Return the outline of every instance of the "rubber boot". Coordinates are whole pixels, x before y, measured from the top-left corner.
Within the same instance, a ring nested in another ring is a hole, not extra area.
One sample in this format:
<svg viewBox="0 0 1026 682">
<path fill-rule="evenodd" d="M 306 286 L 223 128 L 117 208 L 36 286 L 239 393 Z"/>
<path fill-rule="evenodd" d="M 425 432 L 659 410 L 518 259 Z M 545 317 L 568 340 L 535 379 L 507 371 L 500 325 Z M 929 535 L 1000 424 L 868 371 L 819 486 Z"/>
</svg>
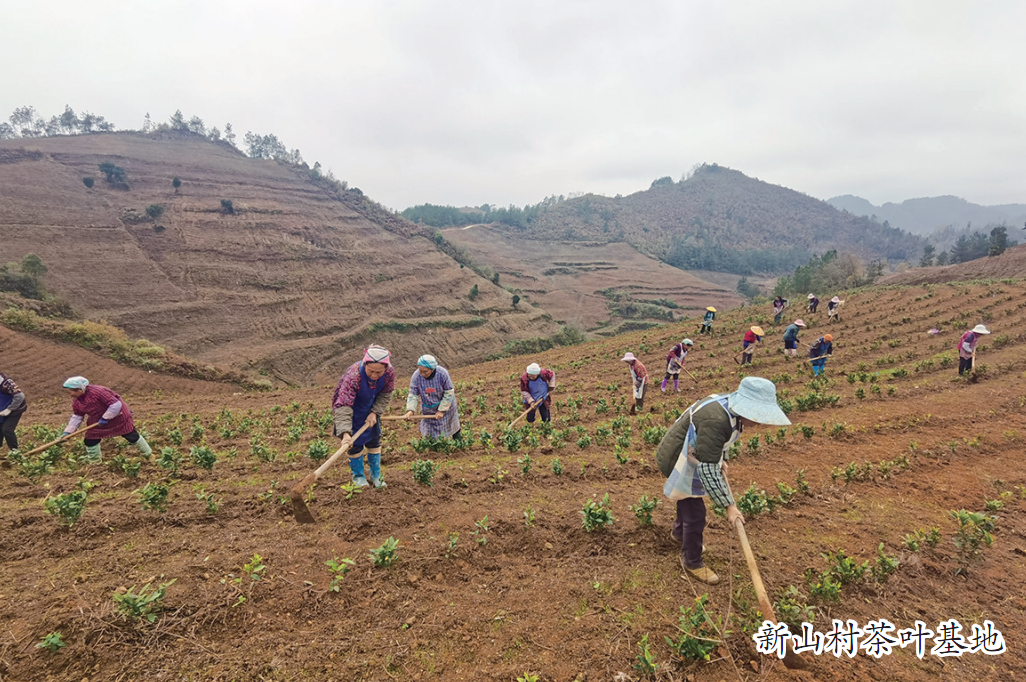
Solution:
<svg viewBox="0 0 1026 682">
<path fill-rule="evenodd" d="M 381 476 L 381 453 L 368 453 L 367 460 L 370 471 L 370 481 L 374 487 L 379 489 L 386 487 L 386 485 Z"/>
<path fill-rule="evenodd" d="M 353 483 L 360 487 L 367 487 L 369 484 L 364 474 L 364 458 L 362 455 L 358 457 L 353 457 L 349 459 L 350 466 L 353 476 Z"/>
<path fill-rule="evenodd" d="M 679 386 L 679 381 L 676 377 L 673 382 L 674 384 L 674 388 L 677 393 L 681 392 L 680 391 Z"/>
<path fill-rule="evenodd" d="M 152 450 L 150 446 L 142 435 L 140 435 L 134 446 L 138 448 L 141 454 L 149 458 L 152 454 Z"/>
<path fill-rule="evenodd" d="M 86 461 L 90 463 L 98 463 L 102 462 L 102 458 L 100 444 L 96 444 L 94 445 L 86 446 Z"/>
<path fill-rule="evenodd" d="M 667 380 L 668 379 L 664 378 L 661 385 L 661 392 L 665 393 L 666 388 L 667 384 Z"/>
</svg>

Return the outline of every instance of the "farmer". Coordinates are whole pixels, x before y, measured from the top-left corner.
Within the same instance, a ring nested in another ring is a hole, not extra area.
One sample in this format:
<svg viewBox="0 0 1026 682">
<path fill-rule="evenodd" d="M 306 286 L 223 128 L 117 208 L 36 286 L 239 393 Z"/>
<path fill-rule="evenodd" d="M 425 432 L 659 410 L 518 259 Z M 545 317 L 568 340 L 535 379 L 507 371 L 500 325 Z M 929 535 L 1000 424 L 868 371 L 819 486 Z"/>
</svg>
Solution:
<svg viewBox="0 0 1026 682">
<path fill-rule="evenodd" d="M 364 454 L 370 467 L 371 482 L 375 488 L 387 487 L 381 476 L 381 426 L 379 418 L 387 407 L 394 391 L 395 375 L 389 351 L 377 345 L 371 345 L 366 349 L 362 360 L 351 365 L 343 374 L 334 392 L 332 402 L 335 435 L 344 440 L 365 425 L 370 427 L 350 444 L 348 454 L 354 484 L 360 487 L 368 487 L 368 481 L 364 474 Z"/>
<path fill-rule="evenodd" d="M 828 322 L 832 322 L 836 317 L 836 321 L 840 321 L 839 312 L 839 305 L 844 302 L 837 296 L 834 296 L 828 303 Z"/>
<path fill-rule="evenodd" d="M 959 375 L 963 375 L 967 371 L 973 370 L 973 360 L 975 355 L 975 351 L 980 335 L 986 335 L 992 333 L 982 324 L 978 324 L 972 329 L 963 334 L 958 344 L 959 364 Z"/>
<path fill-rule="evenodd" d="M 535 362 L 527 366 L 525 373 L 520 378 L 520 388 L 523 404 L 530 407 L 540 400 L 536 408 L 532 408 L 527 415 L 526 422 L 534 422 L 536 412 L 540 414 L 542 422 L 549 422 L 551 418 L 550 410 L 551 402 L 551 392 L 555 387 L 555 373 L 551 370 L 542 368 Z"/>
<path fill-rule="evenodd" d="M 62 437 L 66 438 L 79 428 L 85 419 L 88 426 L 97 425 L 85 434 L 84 441 L 89 461 L 96 463 L 102 461 L 100 442 L 102 438 L 121 436 L 130 443 L 136 446 L 143 455 L 150 457 L 152 452 L 151 448 L 144 438 L 135 429 L 131 410 L 122 400 L 120 396 L 107 387 L 91 384 L 83 376 L 75 376 L 66 380 L 63 385 L 73 400 L 72 404 L 73 414 L 65 428 Z"/>
<path fill-rule="evenodd" d="M 461 429 L 453 383 L 447 370 L 439 366 L 435 357 L 427 354 L 420 357 L 417 364 L 417 371 L 412 375 L 406 405 L 406 417 L 412 417 L 419 401 L 423 415 L 433 415 L 434 419 L 420 420 L 420 432 L 424 436 L 459 438 L 461 434 Z"/>
<path fill-rule="evenodd" d="M 630 411 L 632 415 L 642 410 L 647 378 L 647 371 L 642 362 L 635 357 L 632 352 L 627 352 L 621 360 L 628 363 L 628 365 L 633 385 L 633 393 L 635 402 Z"/>
<path fill-rule="evenodd" d="M 759 326 L 753 326 L 746 333 L 743 338 L 743 345 L 741 366 L 751 365 L 753 356 L 753 352 L 747 352 L 747 349 L 757 343 L 761 343 L 762 337 L 765 331 Z"/>
<path fill-rule="evenodd" d="M 684 361 L 688 352 L 694 345 L 692 340 L 685 338 L 682 342 L 675 345 L 667 356 L 667 366 L 665 375 L 661 385 L 661 391 L 665 392 L 668 379 L 672 376 L 675 391 L 679 394 L 679 375 L 683 367 Z"/>
<path fill-rule="evenodd" d="M 787 300 L 778 295 L 773 301 L 774 315 L 774 324 L 776 325 L 780 324 L 783 313 L 785 309 L 790 304 Z"/>
<path fill-rule="evenodd" d="M 814 375 L 816 376 L 825 371 L 825 366 L 827 357 L 832 355 L 832 342 L 833 338 L 831 334 L 826 334 L 811 345 L 808 356 L 812 359 L 811 363 Z"/>
<path fill-rule="evenodd" d="M 706 310 L 700 330 L 700 334 L 712 333 L 712 323 L 714 320 L 717 312 L 715 308 L 709 305 Z"/>
<path fill-rule="evenodd" d="M 16 433 L 17 424 L 27 408 L 27 402 L 24 394 L 15 382 L 4 374 L 0 372 L 0 448 L 5 440 L 11 452 L 19 449 Z"/>
<path fill-rule="evenodd" d="M 785 426 L 791 423 L 777 404 L 775 385 L 769 380 L 758 377 L 745 377 L 735 392 L 710 396 L 691 405 L 664 436 L 656 451 L 657 464 L 667 480 L 664 486 L 664 496 L 676 502 L 676 517 L 670 537 L 681 546 L 681 565 L 690 575 L 705 583 L 716 584 L 720 578 L 703 563 L 703 535 L 706 522 L 706 509 L 703 497 L 707 495 L 716 507 L 726 508 L 727 522 L 734 526 L 745 521 L 732 495 L 726 479 L 727 461 L 731 445 L 737 440 L 744 427 L 759 424 Z"/>
<path fill-rule="evenodd" d="M 791 357 L 796 357 L 798 344 L 799 340 L 798 337 L 800 330 L 806 326 L 802 319 L 798 319 L 786 328 L 783 337 L 785 352 L 785 356 L 788 349 L 791 351 Z"/>
<path fill-rule="evenodd" d="M 819 299 L 812 293 L 808 293 L 808 311 L 815 314 L 819 303 Z"/>
</svg>

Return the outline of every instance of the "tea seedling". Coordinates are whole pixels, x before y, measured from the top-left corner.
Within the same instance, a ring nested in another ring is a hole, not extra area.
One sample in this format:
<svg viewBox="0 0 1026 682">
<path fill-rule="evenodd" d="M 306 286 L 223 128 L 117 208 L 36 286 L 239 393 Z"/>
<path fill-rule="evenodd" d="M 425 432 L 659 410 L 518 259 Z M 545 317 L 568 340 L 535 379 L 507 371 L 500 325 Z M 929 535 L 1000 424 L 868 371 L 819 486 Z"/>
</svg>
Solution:
<svg viewBox="0 0 1026 682">
<path fill-rule="evenodd" d="M 252 582 L 256 582 L 262 579 L 267 568 L 267 566 L 263 563 L 263 559 L 260 555 L 255 553 L 251 559 L 243 567 L 243 572 L 250 577 Z"/>
<path fill-rule="evenodd" d="M 167 583 L 163 583 L 156 589 L 150 592 L 150 582 L 139 589 L 138 593 L 134 592 L 135 587 L 130 588 L 126 593 L 122 594 L 115 593 L 112 597 L 119 613 L 125 616 L 147 621 L 151 623 L 155 622 L 163 607 L 163 601 L 167 588 L 178 579 L 173 579 Z"/>
<path fill-rule="evenodd" d="M 162 513 L 167 511 L 169 493 L 175 481 L 170 481 L 165 483 L 158 483 L 152 482 L 141 488 L 134 491 L 139 496 L 141 506 L 145 509 Z"/>
<path fill-rule="evenodd" d="M 95 484 L 81 478 L 77 484 L 78 490 L 52 497 L 47 497 L 44 501 L 44 510 L 48 513 L 59 517 L 62 523 L 66 524 L 69 529 L 79 519 L 85 508 L 88 492 Z"/>
<path fill-rule="evenodd" d="M 839 549 L 832 555 L 829 553 L 821 553 L 821 556 L 829 562 L 833 562 L 828 570 L 831 575 L 835 577 L 842 586 L 860 581 L 869 569 L 869 561 L 867 560 L 860 564 L 850 557 L 846 556 L 843 550 Z"/>
<path fill-rule="evenodd" d="M 966 575 L 970 565 L 981 560 L 983 547 L 992 545 L 993 539 L 992 532 L 995 527 L 995 518 L 982 513 L 970 512 L 963 510 L 949 510 L 949 515 L 959 524 L 954 542 L 958 551 L 958 568 L 956 574 Z"/>
<path fill-rule="evenodd" d="M 841 585 L 832 578 L 830 571 L 820 573 L 816 579 L 811 568 L 806 570 L 805 577 L 811 596 L 823 602 L 838 602 L 840 599 L 840 593 Z"/>
<path fill-rule="evenodd" d="M 62 632 L 56 631 L 45 636 L 36 644 L 36 648 L 45 648 L 53 654 L 66 645 L 62 637 Z"/>
<path fill-rule="evenodd" d="M 704 610 L 708 599 L 708 593 L 696 599 L 693 607 L 680 607 L 681 613 L 678 626 L 682 633 L 679 639 L 675 641 L 669 637 L 665 637 L 666 642 L 677 655 L 686 660 L 710 660 L 711 654 L 720 643 L 721 619 L 717 616 L 715 620 Z"/>
<path fill-rule="evenodd" d="M 350 483 L 341 484 L 340 488 L 345 495 L 345 500 L 350 500 L 356 495 L 360 494 L 362 491 L 361 487 L 352 482 L 348 482 Z"/>
<path fill-rule="evenodd" d="M 455 532 L 449 532 L 446 548 L 445 557 L 448 559 L 455 555 L 455 552 L 457 548 L 459 537 L 459 533 Z"/>
<path fill-rule="evenodd" d="M 207 513 L 214 516 L 219 510 L 221 501 L 223 501 L 223 497 L 216 499 L 214 493 L 207 493 L 202 485 L 194 485 L 193 489 L 196 494 L 197 499 L 205 503 Z"/>
<path fill-rule="evenodd" d="M 632 511 L 642 526 L 651 526 L 653 522 L 652 514 L 659 503 L 658 499 L 652 498 L 646 495 L 642 495 L 635 505 L 629 507 L 629 510 Z"/>
<path fill-rule="evenodd" d="M 330 447 L 324 440 L 315 440 L 309 444 L 307 451 L 307 455 L 312 461 L 319 462 L 325 460 L 330 452 Z"/>
<path fill-rule="evenodd" d="M 636 662 L 632 667 L 645 677 L 654 677 L 658 668 L 658 664 L 654 653 L 651 649 L 648 639 L 648 634 L 645 634 L 639 643 L 639 652 L 636 657 Z"/>
<path fill-rule="evenodd" d="M 438 468 L 432 460 L 415 460 L 411 465 L 411 469 L 413 473 L 413 477 L 416 482 L 422 485 L 433 487 L 433 477 Z"/>
<path fill-rule="evenodd" d="M 528 476 L 531 468 L 532 461 L 530 455 L 525 453 L 522 457 L 517 459 L 518 464 L 520 464 L 521 470 L 524 476 Z"/>
<path fill-rule="evenodd" d="M 329 574 L 332 579 L 329 587 L 329 591 L 338 593 L 345 577 L 355 565 L 355 561 L 350 558 L 344 558 L 340 560 L 336 557 L 325 562 L 329 570 Z"/>
<path fill-rule="evenodd" d="M 881 542 L 878 547 L 878 554 L 876 564 L 872 567 L 871 571 L 874 578 L 877 582 L 886 582 L 887 578 L 896 571 L 900 564 L 898 557 L 889 557 L 884 554 L 884 544 Z"/>
<path fill-rule="evenodd" d="M 489 517 L 486 515 L 481 519 L 474 523 L 477 528 L 473 533 L 477 542 L 482 546 L 487 545 L 487 539 L 486 535 L 489 529 L 488 522 Z"/>
<path fill-rule="evenodd" d="M 169 470 L 172 476 L 177 474 L 181 464 L 182 456 L 179 450 L 174 447 L 163 447 L 160 455 L 156 463 L 163 468 Z"/>
<path fill-rule="evenodd" d="M 611 513 L 609 494 L 606 493 L 601 503 L 597 503 L 592 499 L 586 501 L 581 512 L 583 519 L 583 526 L 586 532 L 590 532 L 610 526 L 615 522 L 615 518 Z"/>
<path fill-rule="evenodd" d="M 773 608 L 779 622 L 785 623 L 794 631 L 799 631 L 803 622 L 815 622 L 815 607 L 809 605 L 804 601 L 805 597 L 794 585 L 780 591 L 778 600 L 774 602 Z"/>
<path fill-rule="evenodd" d="M 555 475 L 562 475 L 563 471 L 563 466 L 561 461 L 559 457 L 555 457 L 552 461 L 551 466 L 552 470 Z"/>
<path fill-rule="evenodd" d="M 523 513 L 525 526 L 529 527 L 533 526 L 535 518 L 535 510 L 530 506 L 528 506 Z"/>
<path fill-rule="evenodd" d="M 397 551 L 399 544 L 393 537 L 389 537 L 380 547 L 370 550 L 369 555 L 372 562 L 375 567 L 388 568 L 395 564 L 399 559 Z"/>
<path fill-rule="evenodd" d="M 213 450 L 206 446 L 195 446 L 190 448 L 190 459 L 196 465 L 207 470 L 211 470 L 217 461 L 217 457 Z"/>
</svg>

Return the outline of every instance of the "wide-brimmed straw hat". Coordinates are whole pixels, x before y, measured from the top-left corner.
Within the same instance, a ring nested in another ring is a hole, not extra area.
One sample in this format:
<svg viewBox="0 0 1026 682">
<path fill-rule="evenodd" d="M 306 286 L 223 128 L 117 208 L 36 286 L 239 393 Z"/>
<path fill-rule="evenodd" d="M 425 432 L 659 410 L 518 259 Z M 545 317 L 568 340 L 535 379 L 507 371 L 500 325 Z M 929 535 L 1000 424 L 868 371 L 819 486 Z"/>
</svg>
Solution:
<svg viewBox="0 0 1026 682">
<path fill-rule="evenodd" d="M 780 426 L 791 425 L 790 421 L 780 408 L 777 402 L 775 385 L 772 381 L 759 377 L 746 377 L 741 381 L 737 390 L 728 396 L 728 405 L 731 411 L 740 416 L 761 424 Z"/>
<path fill-rule="evenodd" d="M 795 320 L 794 324 L 800 327 L 805 327 L 806 325 L 803 321 L 802 319 L 799 319 Z"/>
<path fill-rule="evenodd" d="M 831 302 L 836 303 L 840 303 L 841 301 L 838 296 L 834 296 L 831 300 Z"/>
<path fill-rule="evenodd" d="M 636 358 L 632 352 L 626 352 L 624 357 L 620 360 L 627 362 L 631 362 L 636 361 L 637 358 Z"/>
<path fill-rule="evenodd" d="M 982 324 L 977 324 L 972 330 L 973 333 L 980 334 L 990 334 L 991 332 Z"/>
<path fill-rule="evenodd" d="M 705 309 L 708 311 L 713 312 L 717 312 L 716 308 L 711 306 L 710 306 Z"/>
<path fill-rule="evenodd" d="M 815 296 L 813 293 L 809 293 L 808 295 L 808 299 L 812 299 L 816 297 Z"/>
<path fill-rule="evenodd" d="M 764 330 L 759 326 L 753 326 L 749 329 L 753 332 L 758 336 L 763 336 L 764 334 Z"/>
</svg>

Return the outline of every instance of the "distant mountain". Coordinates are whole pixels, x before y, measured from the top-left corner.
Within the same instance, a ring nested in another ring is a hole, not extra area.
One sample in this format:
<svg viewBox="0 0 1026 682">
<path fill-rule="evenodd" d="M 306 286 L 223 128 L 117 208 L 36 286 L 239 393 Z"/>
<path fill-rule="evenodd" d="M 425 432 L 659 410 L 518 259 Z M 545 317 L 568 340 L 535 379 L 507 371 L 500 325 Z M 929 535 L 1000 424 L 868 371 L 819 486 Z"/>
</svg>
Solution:
<svg viewBox="0 0 1026 682">
<path fill-rule="evenodd" d="M 705 164 L 680 183 L 665 177 L 653 183 L 651 188 L 622 198 L 587 195 L 545 205 L 527 222 L 507 230 L 536 240 L 625 241 L 638 250 L 677 267 L 744 274 L 761 273 L 786 273 L 807 262 L 813 254 L 822 254 L 832 249 L 849 251 L 866 260 L 901 261 L 920 257 L 925 242 L 919 237 L 865 218 L 840 211 L 827 203 L 792 190 L 751 178 L 741 172 L 713 164 Z"/>
<path fill-rule="evenodd" d="M 935 229 L 950 226 L 960 229 L 971 223 L 973 228 L 981 230 L 986 226 L 1005 224 L 1011 227 L 1021 227 L 1026 220 L 1026 204 L 1011 204 L 995 206 L 982 206 L 951 195 L 935 197 L 908 199 L 899 204 L 889 202 L 877 207 L 863 198 L 851 195 L 829 198 L 828 203 L 855 216 L 874 216 L 880 222 L 887 221 L 890 225 L 921 235 L 930 235 Z"/>
</svg>

